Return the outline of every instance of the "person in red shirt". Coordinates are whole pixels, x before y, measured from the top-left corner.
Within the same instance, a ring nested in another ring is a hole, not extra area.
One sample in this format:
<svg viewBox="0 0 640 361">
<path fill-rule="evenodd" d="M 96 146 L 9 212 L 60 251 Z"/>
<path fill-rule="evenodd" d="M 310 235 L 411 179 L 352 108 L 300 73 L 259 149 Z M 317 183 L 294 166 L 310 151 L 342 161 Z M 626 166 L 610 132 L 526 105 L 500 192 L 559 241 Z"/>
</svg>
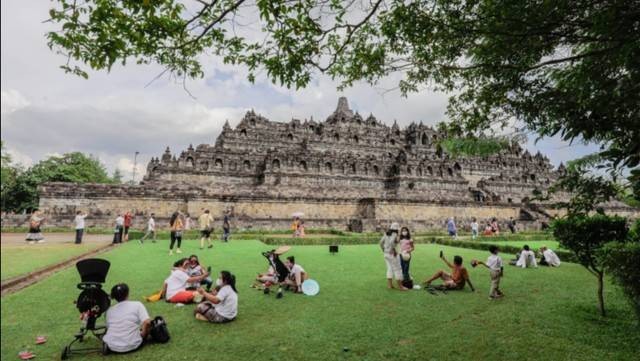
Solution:
<svg viewBox="0 0 640 361">
<path fill-rule="evenodd" d="M 466 268 L 462 266 L 463 260 L 461 256 L 454 256 L 454 264 L 448 263 L 441 251 L 440 257 L 451 270 L 451 273 L 448 273 L 443 270 L 437 272 L 429 279 L 425 281 L 427 288 L 431 283 L 431 282 L 437 279 L 442 279 L 444 288 L 455 290 L 462 290 L 467 282 L 473 292 L 475 290 L 470 280 L 468 272 Z"/>
<path fill-rule="evenodd" d="M 128 238 L 128 231 L 132 224 L 133 220 L 134 217 L 130 211 L 127 211 L 124 216 L 124 240 L 126 243 L 129 239 Z"/>
</svg>

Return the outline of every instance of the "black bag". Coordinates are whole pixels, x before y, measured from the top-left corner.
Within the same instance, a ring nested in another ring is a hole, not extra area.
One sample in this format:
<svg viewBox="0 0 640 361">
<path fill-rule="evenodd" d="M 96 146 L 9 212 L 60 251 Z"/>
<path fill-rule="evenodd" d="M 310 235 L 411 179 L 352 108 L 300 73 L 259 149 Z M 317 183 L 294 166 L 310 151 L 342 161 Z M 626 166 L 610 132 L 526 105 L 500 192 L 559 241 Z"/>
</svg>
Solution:
<svg viewBox="0 0 640 361">
<path fill-rule="evenodd" d="M 402 281 L 402 285 L 406 288 L 411 289 L 413 289 L 414 284 L 412 279 L 406 279 Z"/>
<path fill-rule="evenodd" d="M 151 325 L 150 336 L 154 342 L 163 343 L 167 343 L 170 339 L 170 335 L 167 326 L 166 322 L 162 316 L 157 316 L 151 321 Z"/>
</svg>

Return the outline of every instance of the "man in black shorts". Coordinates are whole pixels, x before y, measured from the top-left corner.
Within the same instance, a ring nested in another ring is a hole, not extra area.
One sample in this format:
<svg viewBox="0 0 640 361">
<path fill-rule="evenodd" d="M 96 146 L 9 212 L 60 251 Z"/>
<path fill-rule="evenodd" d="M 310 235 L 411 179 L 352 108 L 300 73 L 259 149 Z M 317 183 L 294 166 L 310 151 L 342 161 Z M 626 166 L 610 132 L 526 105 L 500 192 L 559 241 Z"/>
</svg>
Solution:
<svg viewBox="0 0 640 361">
<path fill-rule="evenodd" d="M 200 249 L 204 249 L 204 240 L 206 239 L 208 244 L 208 248 L 212 248 L 212 244 L 211 241 L 210 236 L 213 230 L 213 218 L 210 213 L 210 212 L 207 208 L 202 215 L 198 218 L 199 226 L 201 234 L 200 245 Z"/>
</svg>

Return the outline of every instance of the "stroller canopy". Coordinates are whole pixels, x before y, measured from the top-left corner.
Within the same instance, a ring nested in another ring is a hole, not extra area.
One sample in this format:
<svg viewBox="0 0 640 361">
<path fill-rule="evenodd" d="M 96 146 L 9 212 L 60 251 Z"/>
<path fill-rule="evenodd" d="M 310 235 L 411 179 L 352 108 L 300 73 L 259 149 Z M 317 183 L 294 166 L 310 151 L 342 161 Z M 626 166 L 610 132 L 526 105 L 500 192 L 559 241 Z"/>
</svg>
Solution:
<svg viewBox="0 0 640 361">
<path fill-rule="evenodd" d="M 81 277 L 81 283 L 104 283 L 108 272 L 110 267 L 110 262 L 106 260 L 102 259 L 94 258 L 82 260 L 76 263 L 76 267 Z"/>
</svg>

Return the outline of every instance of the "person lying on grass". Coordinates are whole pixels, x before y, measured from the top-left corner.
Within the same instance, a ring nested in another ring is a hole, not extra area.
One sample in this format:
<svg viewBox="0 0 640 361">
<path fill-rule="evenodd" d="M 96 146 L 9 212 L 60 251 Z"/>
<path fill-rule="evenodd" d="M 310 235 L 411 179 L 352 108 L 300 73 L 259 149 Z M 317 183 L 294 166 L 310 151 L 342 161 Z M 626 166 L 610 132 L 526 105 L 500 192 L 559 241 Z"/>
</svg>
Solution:
<svg viewBox="0 0 640 361">
<path fill-rule="evenodd" d="M 479 264 L 487 267 L 490 271 L 491 286 L 490 289 L 489 299 L 492 300 L 500 298 L 504 296 L 502 292 L 499 287 L 501 279 L 503 275 L 503 263 L 501 258 L 498 254 L 498 247 L 494 245 L 489 246 L 490 255 L 486 262 L 472 260 L 472 266 L 474 267 Z"/>
<path fill-rule="evenodd" d="M 196 308 L 194 312 L 196 320 L 208 321 L 214 323 L 224 323 L 233 321 L 237 315 L 237 310 L 238 302 L 237 291 L 235 285 L 235 276 L 228 271 L 220 271 L 220 277 L 216 282 L 217 286 L 210 293 L 206 292 L 203 288 L 199 288 L 197 292 L 203 296 L 204 300 Z"/>
<path fill-rule="evenodd" d="M 454 256 L 453 264 L 449 263 L 441 251 L 440 257 L 447 266 L 451 269 L 451 273 L 441 270 L 437 272 L 430 278 L 425 281 L 425 287 L 430 286 L 431 282 L 437 279 L 441 279 L 445 288 L 452 290 L 463 290 L 466 283 L 468 283 L 473 293 L 475 290 L 470 280 L 467 269 L 463 265 L 463 258 L 459 255 Z"/>
<path fill-rule="evenodd" d="M 103 341 L 110 352 L 121 353 L 131 352 L 142 347 L 151 329 L 151 320 L 145 307 L 141 302 L 128 300 L 129 292 L 129 288 L 127 284 L 121 283 L 114 286 L 111 291 L 111 298 L 115 299 L 117 303 L 108 309 L 105 315 L 107 331 L 103 338 Z"/>
<path fill-rule="evenodd" d="M 300 265 L 295 263 L 295 257 L 291 256 L 287 258 L 285 264 L 290 271 L 289 275 L 285 281 L 285 285 L 292 287 L 293 291 L 297 293 L 302 293 L 302 284 L 307 278 L 308 280 L 308 275 L 305 271 Z"/>
<path fill-rule="evenodd" d="M 165 280 L 161 294 L 165 295 L 166 302 L 175 303 L 180 303 L 184 304 L 193 302 L 198 292 L 196 291 L 188 291 L 187 288 L 189 283 L 201 282 L 209 276 L 209 272 L 204 272 L 203 275 L 190 277 L 187 270 L 189 259 L 184 258 L 175 262 L 173 268 L 169 277 Z M 198 302 L 197 298 L 195 301 Z"/>
</svg>

